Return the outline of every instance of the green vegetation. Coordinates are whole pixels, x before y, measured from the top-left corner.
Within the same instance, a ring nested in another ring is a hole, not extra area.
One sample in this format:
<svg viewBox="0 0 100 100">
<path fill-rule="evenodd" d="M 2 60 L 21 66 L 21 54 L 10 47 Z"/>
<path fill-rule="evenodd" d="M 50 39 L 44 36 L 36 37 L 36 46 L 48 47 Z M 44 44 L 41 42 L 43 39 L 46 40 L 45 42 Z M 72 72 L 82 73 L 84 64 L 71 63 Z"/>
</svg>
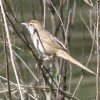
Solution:
<svg viewBox="0 0 100 100">
<path fill-rule="evenodd" d="M 90 10 L 88 6 L 83 3 L 84 2 L 79 0 L 77 1 L 79 4 L 77 6 L 75 14 L 75 17 L 73 25 L 73 29 L 72 29 L 70 42 L 69 49 L 69 54 L 80 62 L 86 65 L 91 51 L 92 43 L 93 42 L 91 38 L 90 34 L 85 26 L 82 22 L 81 18 L 79 17 L 79 13 L 81 12 L 83 17 L 88 24 L 89 26 L 89 19 L 88 15 L 89 11 Z M 14 6 L 15 4 L 16 15 L 20 24 L 23 20 L 23 22 L 26 22 L 32 19 L 42 20 L 41 6 L 36 7 L 38 6 L 36 5 L 40 5 L 38 0 L 33 0 L 33 3 L 32 0 L 19 0 L 18 4 L 16 6 L 16 0 L 12 0 Z M 41 72 L 39 72 L 39 68 L 37 67 L 36 66 L 36 62 L 37 63 L 30 52 L 29 49 L 16 34 L 14 31 L 13 35 L 10 31 L 11 38 L 12 44 L 13 42 L 15 47 L 12 48 L 16 51 L 16 52 L 25 62 L 31 70 L 40 80 L 41 81 L 43 77 Z M 89 100 L 94 99 L 96 94 L 96 90 L 95 77 L 92 75 L 86 72 L 83 79 L 78 92 L 78 96 L 79 100 Z M 21 73 L 21 76 L 25 83 L 29 84 L 33 81 L 35 80 L 23 63 L 20 61 L 18 57 L 15 57 L 16 61 L 17 61 L 16 66 L 17 66 L 17 70 L 19 70 L 19 77 Z M 81 69 L 78 67 L 72 64 L 72 72 L 73 72 L 72 76 L 71 89 L 71 93 L 73 94 L 80 78 L 81 73 Z M 1 40 L 0 43 L 0 76 L 6 77 L 6 61 L 4 51 L 4 45 Z M 96 71 L 96 56 L 94 53 L 95 49 L 95 47 L 90 61 L 88 66 L 91 70 Z M 14 71 L 12 68 L 12 66 L 10 56 L 9 57 L 9 67 L 10 81 L 16 82 Z M 47 8 L 46 23 L 46 28 L 52 33 L 50 13 L 50 12 Z M 28 40 L 32 47 L 35 54 L 38 55 L 38 53 L 34 47 L 29 33 L 28 32 L 25 28 L 21 26 L 25 33 L 25 35 L 28 39 Z M 67 79 L 68 84 L 69 84 L 69 80 L 70 72 L 69 64 L 68 62 Z M 54 78 L 58 76 L 56 76 L 57 72 L 55 71 L 56 69 L 57 68 L 52 68 L 52 72 L 55 72 Z M 0 24 L 0 34 L 3 38 L 3 32 Z M 58 38 L 61 40 L 63 40 L 61 36 L 61 34 L 58 34 Z M 36 82 L 31 83 L 34 84 L 39 85 L 41 82 L 38 84 L 36 84 Z M 92 14 L 92 17 L 94 21 L 94 14 Z M 7 82 L 1 79 L 3 84 L 4 81 L 4 83 Z M 18 33 L 23 37 L 25 37 L 21 34 L 23 33 Z M 66 15 L 66 12 L 64 12 L 64 15 Z M 59 33 L 61 33 L 61 31 L 57 32 Z M 17 47 L 21 49 L 19 49 L 15 48 Z M 34 14 L 35 12 L 35 16 L 34 18 Z M 11 12 L 9 11 L 8 11 L 9 13 Z M 2 95 L 2 94 L 0 95 L 1 97 Z M 9 56 L 9 51 L 8 54 Z M 66 11 L 65 9 L 64 11 Z M 11 15 L 10 17 L 12 17 Z M 23 11 L 20 11 L 21 10 Z M 40 76 L 42 77 L 39 77 Z"/>
</svg>

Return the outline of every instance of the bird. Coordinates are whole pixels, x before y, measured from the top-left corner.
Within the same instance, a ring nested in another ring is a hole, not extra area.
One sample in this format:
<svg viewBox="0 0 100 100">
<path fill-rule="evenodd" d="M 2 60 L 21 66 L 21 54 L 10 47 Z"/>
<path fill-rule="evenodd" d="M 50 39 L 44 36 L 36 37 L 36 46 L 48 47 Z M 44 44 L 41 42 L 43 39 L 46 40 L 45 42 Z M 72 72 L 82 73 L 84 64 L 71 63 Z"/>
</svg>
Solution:
<svg viewBox="0 0 100 100">
<path fill-rule="evenodd" d="M 31 21 L 23 23 L 20 23 L 25 26 L 26 26 L 26 27 L 28 30 L 30 34 L 35 47 L 39 53 L 45 56 L 51 56 L 55 55 L 69 61 L 74 64 L 80 67 L 90 73 L 96 75 L 95 72 L 94 72 L 79 62 L 69 55 L 67 52 L 68 51 L 66 47 L 61 41 L 51 34 L 50 33 L 50 32 L 45 29 L 41 23 L 37 20 L 31 20 Z"/>
</svg>

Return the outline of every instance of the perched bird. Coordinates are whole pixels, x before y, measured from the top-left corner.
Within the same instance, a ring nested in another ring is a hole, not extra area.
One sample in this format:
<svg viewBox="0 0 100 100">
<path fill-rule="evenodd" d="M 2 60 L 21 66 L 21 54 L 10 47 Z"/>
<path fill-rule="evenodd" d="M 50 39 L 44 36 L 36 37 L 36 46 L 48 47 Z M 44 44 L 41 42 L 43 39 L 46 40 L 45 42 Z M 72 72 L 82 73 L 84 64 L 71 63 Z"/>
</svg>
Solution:
<svg viewBox="0 0 100 100">
<path fill-rule="evenodd" d="M 35 20 L 32 20 L 26 23 L 22 23 L 22 25 L 25 25 L 29 31 L 31 35 L 32 40 L 36 49 L 37 49 L 37 51 L 43 55 L 49 55 L 47 56 L 55 55 L 62 58 L 67 60 L 77 65 L 83 69 L 93 74 L 95 74 L 95 73 L 80 63 L 73 58 L 67 53 L 67 49 L 57 38 L 52 35 L 44 28 L 43 27 L 41 23 L 39 21 Z"/>
</svg>

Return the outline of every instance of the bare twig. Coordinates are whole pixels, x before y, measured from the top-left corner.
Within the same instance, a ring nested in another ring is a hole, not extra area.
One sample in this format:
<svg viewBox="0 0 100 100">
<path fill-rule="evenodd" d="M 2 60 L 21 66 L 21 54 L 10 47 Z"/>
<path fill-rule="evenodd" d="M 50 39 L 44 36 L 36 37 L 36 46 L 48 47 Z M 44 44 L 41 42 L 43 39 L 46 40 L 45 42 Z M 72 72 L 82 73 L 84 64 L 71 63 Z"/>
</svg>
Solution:
<svg viewBox="0 0 100 100">
<path fill-rule="evenodd" d="M 8 57 L 7 46 L 6 41 L 6 37 L 4 29 L 4 23 L 2 23 L 3 29 L 3 37 L 4 43 L 3 41 L 4 47 L 5 56 L 6 62 L 6 74 L 8 86 L 8 91 L 10 100 L 12 100 L 11 92 L 10 88 L 11 90 L 9 79 L 10 78 L 9 75 L 9 70 Z"/>
<path fill-rule="evenodd" d="M 88 30 L 92 38 L 92 41 L 94 39 L 94 35 L 92 31 L 87 24 L 83 18 L 80 12 L 80 17 L 83 22 Z"/>
<path fill-rule="evenodd" d="M 13 51 L 15 54 L 21 61 L 26 67 L 30 72 L 36 80 L 38 83 L 39 81 L 32 71 L 30 69 L 28 65 L 27 67 L 27 65 L 19 55 L 14 51 Z"/>
<path fill-rule="evenodd" d="M 96 9 L 94 6 L 92 1 L 90 0 L 84 0 L 85 4 L 86 2 L 87 4 L 95 9 Z"/>
<path fill-rule="evenodd" d="M 10 54 L 12 65 L 15 73 L 16 79 L 18 83 L 19 91 L 20 91 L 21 99 L 24 100 L 22 95 L 21 88 L 19 82 L 20 84 L 18 76 L 16 69 L 16 67 L 14 62 L 14 58 L 13 55 L 14 57 L 12 48 L 11 44 L 9 32 L 7 23 L 6 18 L 5 12 L 2 4 L 2 1 L 0 0 L 1 13 L 2 13 L 4 24 L 6 33 L 9 46 Z"/>
<path fill-rule="evenodd" d="M 61 24 L 63 28 L 64 34 L 65 32 L 65 28 L 62 20 L 59 13 L 58 12 L 53 4 L 51 0 L 49 0 L 48 3 L 50 3 L 54 9 L 58 16 L 61 22 Z"/>
<path fill-rule="evenodd" d="M 44 9 L 43 12 L 44 10 L 43 19 L 43 26 L 45 29 L 45 25 L 46 13 L 46 0 L 43 0 L 43 5 Z"/>
<path fill-rule="evenodd" d="M 100 57 L 99 48 L 99 0 L 96 0 L 96 36 L 97 50 L 97 69 L 96 82 L 96 100 L 99 100 L 100 98 L 99 97 L 100 93 L 99 90 L 100 86 L 99 81 L 100 75 L 99 77 L 100 69 L 100 59 L 99 55 Z"/>
</svg>

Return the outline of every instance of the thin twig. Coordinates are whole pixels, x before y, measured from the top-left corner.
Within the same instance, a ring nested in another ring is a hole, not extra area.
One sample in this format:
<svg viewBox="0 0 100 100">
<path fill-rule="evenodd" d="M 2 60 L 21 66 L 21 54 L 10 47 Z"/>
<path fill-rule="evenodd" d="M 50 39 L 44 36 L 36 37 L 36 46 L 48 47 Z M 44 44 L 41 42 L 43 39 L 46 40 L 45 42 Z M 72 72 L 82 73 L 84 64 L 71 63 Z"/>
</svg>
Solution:
<svg viewBox="0 0 100 100">
<path fill-rule="evenodd" d="M 14 51 L 13 51 L 15 54 L 22 62 L 30 72 L 36 80 L 38 83 L 39 81 L 32 71 L 30 69 L 28 65 L 27 67 L 27 65 L 19 55 Z"/>
<path fill-rule="evenodd" d="M 19 80 L 16 68 L 14 61 L 13 55 L 14 57 L 13 52 L 13 50 L 12 49 L 10 37 L 7 23 L 6 18 L 5 12 L 2 4 L 2 1 L 0 0 L 0 2 L 1 12 L 3 17 L 5 29 L 6 33 L 9 46 L 10 54 L 12 65 L 15 73 L 16 79 L 18 83 L 19 91 L 20 91 L 21 99 L 24 100 L 22 94 Z"/>
<path fill-rule="evenodd" d="M 99 77 L 100 70 L 99 72 L 100 66 L 100 59 L 99 55 L 100 57 L 99 48 L 99 0 L 96 0 L 96 36 L 97 50 L 97 69 L 96 82 L 96 100 L 99 100 L 100 98 L 99 97 L 100 93 L 99 90 L 100 86 L 99 81 L 100 75 Z"/>
<path fill-rule="evenodd" d="M 96 9 L 95 6 L 94 6 L 92 1 L 90 0 L 84 0 L 84 2 L 95 9 Z"/>
<path fill-rule="evenodd" d="M 43 17 L 43 26 L 45 29 L 45 25 L 46 13 L 46 0 L 43 0 L 43 5 L 44 9 L 43 12 L 44 10 Z"/>
<path fill-rule="evenodd" d="M 95 37 L 93 37 L 92 38 L 93 42 L 92 45 L 89 57 L 87 61 L 86 66 L 87 67 L 89 63 L 92 56 L 94 45 L 95 41 Z M 78 83 L 73 93 L 73 96 L 75 96 L 75 94 L 79 88 L 79 86 L 80 86 L 84 76 L 83 77 L 84 73 L 84 70 L 83 73 L 82 73 Z M 81 15 L 80 15 L 83 22 L 83 24 L 84 22 L 87 28 L 88 28 L 89 32 L 92 32 L 91 30 L 87 25 L 85 22 L 85 19 L 84 21 Z M 89 35 L 94 34 L 92 33 Z M 95 34 L 93 35 L 95 36 Z"/>
<path fill-rule="evenodd" d="M 65 32 L 65 45 L 68 45 L 68 41 L 67 38 L 70 25 L 71 14 L 71 10 L 69 10 L 68 17 L 68 21 L 67 26 Z"/>
<path fill-rule="evenodd" d="M 61 24 L 63 28 L 64 34 L 65 32 L 65 28 L 62 20 L 59 13 L 58 12 L 53 4 L 51 0 L 49 0 L 48 3 L 50 3 L 54 9 L 58 16 L 61 22 Z"/>
<path fill-rule="evenodd" d="M 6 74 L 8 87 L 8 91 L 10 100 L 12 100 L 11 92 L 10 88 L 11 89 L 9 81 L 9 70 L 8 57 L 7 56 L 8 54 L 6 41 L 6 37 L 4 29 L 4 23 L 2 23 L 3 29 L 3 38 L 4 42 L 3 40 L 4 48 L 4 50 L 6 62 Z"/>
</svg>

